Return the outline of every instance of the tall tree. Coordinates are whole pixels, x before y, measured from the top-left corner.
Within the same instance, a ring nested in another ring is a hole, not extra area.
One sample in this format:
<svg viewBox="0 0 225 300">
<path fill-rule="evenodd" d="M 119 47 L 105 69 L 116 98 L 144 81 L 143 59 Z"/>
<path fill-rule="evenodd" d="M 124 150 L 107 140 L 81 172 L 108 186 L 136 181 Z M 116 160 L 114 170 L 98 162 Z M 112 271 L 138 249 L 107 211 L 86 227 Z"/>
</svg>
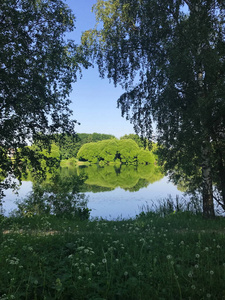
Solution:
<svg viewBox="0 0 225 300">
<path fill-rule="evenodd" d="M 225 110 L 225 2 L 220 0 L 125 0 L 98 0 L 94 7 L 97 23 L 95 29 L 83 33 L 83 45 L 98 63 L 100 75 L 112 79 L 115 85 L 119 84 L 125 89 L 125 93 L 118 99 L 118 106 L 122 108 L 122 113 L 132 122 L 137 133 L 150 139 L 152 132 L 152 119 L 157 123 L 157 138 L 162 152 L 165 167 L 172 179 L 176 179 L 178 169 L 182 169 L 183 173 L 201 186 L 203 202 L 203 213 L 205 217 L 214 217 L 214 211 L 212 181 L 217 181 L 219 190 L 223 195 L 223 204 L 225 204 L 224 174 Z M 217 178 L 213 175 L 217 173 Z"/>
<path fill-rule="evenodd" d="M 87 68 L 88 64 L 83 58 L 74 42 L 65 40 L 65 32 L 74 30 L 74 16 L 63 0 L 0 0 L 0 120 L 0 165 L 1 179 L 6 178 L 9 174 L 19 176 L 24 167 L 22 157 L 29 156 L 35 167 L 35 155 L 31 148 L 25 147 L 29 143 L 42 139 L 47 143 L 51 134 L 59 132 L 73 133 L 76 121 L 71 121 L 71 115 L 69 95 L 72 82 L 76 81 L 76 74 L 82 65 Z M 13 159 L 9 159 L 10 153 Z"/>
</svg>

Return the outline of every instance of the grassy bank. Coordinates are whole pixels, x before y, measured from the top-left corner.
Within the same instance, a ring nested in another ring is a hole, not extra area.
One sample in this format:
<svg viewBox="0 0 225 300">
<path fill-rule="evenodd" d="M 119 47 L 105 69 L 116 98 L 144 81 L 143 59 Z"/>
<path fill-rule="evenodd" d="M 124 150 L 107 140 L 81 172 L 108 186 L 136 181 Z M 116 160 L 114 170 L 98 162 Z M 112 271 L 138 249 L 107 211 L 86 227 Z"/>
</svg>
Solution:
<svg viewBox="0 0 225 300">
<path fill-rule="evenodd" d="M 88 299 L 92 300 L 113 299 L 143 300 L 156 299 L 225 299 L 225 219 L 203 220 L 201 216 L 185 213 L 170 214 L 163 218 L 153 213 L 143 214 L 134 220 L 108 221 L 103 220 L 89 221 L 77 221 L 52 217 L 12 218 L 2 218 L 0 236 L 0 299 L 47 299 L 73 299 L 78 300 Z"/>
</svg>

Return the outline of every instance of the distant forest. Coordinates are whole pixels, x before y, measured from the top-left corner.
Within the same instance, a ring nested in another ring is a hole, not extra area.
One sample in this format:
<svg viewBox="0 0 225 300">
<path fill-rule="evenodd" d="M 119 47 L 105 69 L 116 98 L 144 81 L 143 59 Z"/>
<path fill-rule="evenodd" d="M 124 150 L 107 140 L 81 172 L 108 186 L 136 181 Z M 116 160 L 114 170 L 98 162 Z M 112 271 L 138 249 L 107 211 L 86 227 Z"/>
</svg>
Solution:
<svg viewBox="0 0 225 300">
<path fill-rule="evenodd" d="M 112 135 L 108 134 L 92 133 L 94 134 L 80 133 L 74 136 L 68 135 L 55 135 L 50 149 L 46 149 L 43 144 L 37 143 L 32 145 L 31 148 L 37 152 L 49 158 L 55 158 L 61 161 L 64 160 L 77 159 L 82 162 L 105 164 L 111 163 L 140 164 L 152 164 L 156 162 L 156 157 L 153 152 L 148 150 L 150 144 L 147 140 L 141 139 L 138 135 L 134 134 L 125 135 L 119 139 Z M 155 144 L 153 148 L 155 149 Z"/>
</svg>

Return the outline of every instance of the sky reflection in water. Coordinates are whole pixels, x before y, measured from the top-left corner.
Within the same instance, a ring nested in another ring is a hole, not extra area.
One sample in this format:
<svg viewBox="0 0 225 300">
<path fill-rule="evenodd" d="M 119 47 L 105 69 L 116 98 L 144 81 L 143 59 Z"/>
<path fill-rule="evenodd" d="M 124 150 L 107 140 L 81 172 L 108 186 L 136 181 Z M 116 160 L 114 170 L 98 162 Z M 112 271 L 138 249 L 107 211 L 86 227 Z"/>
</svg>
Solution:
<svg viewBox="0 0 225 300">
<path fill-rule="evenodd" d="M 178 190 L 176 186 L 169 182 L 167 178 L 159 174 L 157 170 L 155 176 L 149 175 L 149 169 L 146 176 L 144 170 L 139 170 L 139 172 L 134 172 L 134 169 L 130 168 L 124 168 L 124 170 L 115 177 L 115 175 L 112 167 L 105 167 L 99 169 L 96 166 L 81 170 L 90 176 L 87 179 L 88 185 L 85 193 L 88 198 L 88 208 L 91 209 L 91 217 L 100 217 L 109 219 L 126 218 L 134 217 L 141 212 L 144 206 L 152 207 L 170 195 L 174 200 L 177 194 L 181 198 L 184 194 Z M 5 201 L 3 207 L 6 215 L 8 215 L 11 211 L 17 207 L 15 203 L 16 200 L 23 198 L 32 190 L 33 183 L 30 181 L 23 181 L 18 195 L 16 195 L 10 190 L 6 191 Z M 124 190 L 121 186 L 122 179 L 133 173 L 136 179 L 138 175 L 140 176 L 138 183 L 133 187 Z M 102 189 L 97 187 L 97 192 L 96 191 L 96 184 L 98 180 L 98 177 L 101 178 L 101 184 L 107 186 L 109 185 L 112 190 L 108 191 L 98 191 Z M 67 176 L 71 176 L 75 169 L 72 171 L 70 167 L 69 169 L 60 170 L 64 181 Z M 152 179 L 152 176 L 156 179 L 146 184 L 147 179 L 146 178 Z M 92 181 L 90 174 L 95 174 L 95 182 Z M 105 182 L 103 184 L 103 174 L 107 174 Z M 80 168 L 77 173 L 81 172 Z M 143 181 L 145 186 L 143 188 Z M 93 190 L 92 187 L 92 182 L 93 183 Z M 114 187 L 112 184 L 113 181 Z"/>
</svg>

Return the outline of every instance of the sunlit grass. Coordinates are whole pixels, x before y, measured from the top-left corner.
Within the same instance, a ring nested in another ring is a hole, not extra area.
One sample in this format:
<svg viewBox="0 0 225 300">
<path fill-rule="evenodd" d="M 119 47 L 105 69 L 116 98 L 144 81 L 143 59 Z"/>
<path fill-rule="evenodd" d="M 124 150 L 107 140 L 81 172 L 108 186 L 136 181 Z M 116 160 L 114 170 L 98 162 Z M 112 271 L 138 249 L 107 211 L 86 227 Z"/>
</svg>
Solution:
<svg viewBox="0 0 225 300">
<path fill-rule="evenodd" d="M 169 214 L 163 217 L 158 213 L 148 212 L 132 220 L 105 221 L 107 220 L 77 221 L 53 217 L 55 216 L 24 218 L 1 218 L 0 251 L 0 299 L 95 299 L 135 299 L 225 299 L 225 219 L 219 217 L 214 220 L 205 220 L 200 216 L 188 212 Z"/>
</svg>

